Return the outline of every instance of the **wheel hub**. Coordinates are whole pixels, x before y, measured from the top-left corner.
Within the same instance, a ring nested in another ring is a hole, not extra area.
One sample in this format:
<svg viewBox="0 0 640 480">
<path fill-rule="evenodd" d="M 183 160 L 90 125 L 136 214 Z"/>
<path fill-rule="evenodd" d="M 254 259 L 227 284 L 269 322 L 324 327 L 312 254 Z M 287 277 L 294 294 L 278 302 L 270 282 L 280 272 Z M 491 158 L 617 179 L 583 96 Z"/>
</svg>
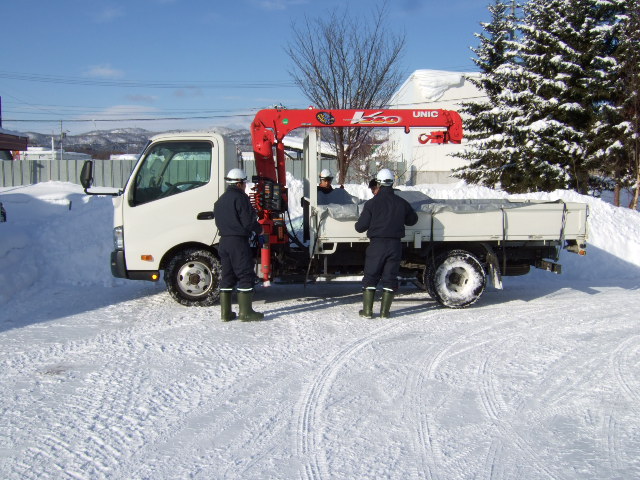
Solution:
<svg viewBox="0 0 640 480">
<path fill-rule="evenodd" d="M 462 290 L 467 283 L 468 283 L 469 277 L 467 273 L 463 268 L 458 267 L 453 269 L 448 275 L 446 280 L 447 286 L 449 289 L 457 292 Z"/>
<path fill-rule="evenodd" d="M 178 285 L 183 292 L 193 296 L 206 294 L 212 286 L 212 280 L 213 276 L 211 271 L 208 266 L 201 262 L 191 262 L 184 265 L 178 272 Z"/>
</svg>

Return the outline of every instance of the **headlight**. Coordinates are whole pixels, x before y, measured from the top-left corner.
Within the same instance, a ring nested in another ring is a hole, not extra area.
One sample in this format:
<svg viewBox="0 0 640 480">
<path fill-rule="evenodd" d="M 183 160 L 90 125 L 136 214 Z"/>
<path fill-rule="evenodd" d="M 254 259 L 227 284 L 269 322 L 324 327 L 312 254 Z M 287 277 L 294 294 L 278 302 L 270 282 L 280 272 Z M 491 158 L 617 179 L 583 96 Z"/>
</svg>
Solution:
<svg viewBox="0 0 640 480">
<path fill-rule="evenodd" d="M 114 246 L 115 250 L 123 250 L 124 248 L 124 240 L 123 227 L 119 226 L 114 228 L 113 232 L 113 236 Z"/>
</svg>

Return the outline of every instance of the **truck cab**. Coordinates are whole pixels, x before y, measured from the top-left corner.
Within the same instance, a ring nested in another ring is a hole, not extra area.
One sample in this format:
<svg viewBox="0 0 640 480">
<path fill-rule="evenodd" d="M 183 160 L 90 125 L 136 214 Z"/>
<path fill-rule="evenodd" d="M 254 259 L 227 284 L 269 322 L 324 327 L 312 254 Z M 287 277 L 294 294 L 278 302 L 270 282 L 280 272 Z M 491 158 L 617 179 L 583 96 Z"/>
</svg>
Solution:
<svg viewBox="0 0 640 480">
<path fill-rule="evenodd" d="M 114 277 L 156 281 L 160 279 L 159 271 L 164 269 L 169 291 L 175 299 L 185 304 L 201 304 L 205 297 L 205 304 L 212 304 L 217 298 L 218 262 L 210 248 L 218 237 L 213 214 L 213 205 L 225 188 L 224 178 L 226 171 L 237 166 L 238 160 L 236 146 L 224 136 L 213 132 L 181 132 L 158 135 L 152 138 L 143 152 L 122 192 L 114 198 L 114 250 L 111 255 L 111 270 Z"/>
</svg>

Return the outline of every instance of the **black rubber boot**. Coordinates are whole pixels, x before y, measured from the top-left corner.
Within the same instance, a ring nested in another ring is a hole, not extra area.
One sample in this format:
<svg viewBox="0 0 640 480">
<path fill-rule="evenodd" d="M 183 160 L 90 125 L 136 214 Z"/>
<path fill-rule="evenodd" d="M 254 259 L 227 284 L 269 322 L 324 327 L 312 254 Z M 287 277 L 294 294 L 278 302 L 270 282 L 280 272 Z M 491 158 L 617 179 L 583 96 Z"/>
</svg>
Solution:
<svg viewBox="0 0 640 480">
<path fill-rule="evenodd" d="M 221 320 L 225 322 L 233 320 L 236 318 L 236 313 L 232 311 L 232 290 L 220 290 Z"/>
<path fill-rule="evenodd" d="M 256 321 L 260 320 L 264 318 L 264 314 L 259 312 L 255 312 L 252 308 L 253 290 L 238 290 L 237 294 L 238 298 L 239 310 L 239 314 L 238 318 L 242 321 Z"/>
<path fill-rule="evenodd" d="M 373 288 L 365 288 L 363 291 L 363 309 L 358 312 L 361 317 L 372 319 L 373 317 L 373 304 L 376 290 Z"/>
<path fill-rule="evenodd" d="M 390 318 L 390 309 L 392 302 L 394 298 L 394 292 L 391 290 L 384 289 L 381 301 L 381 305 L 380 318 Z"/>
</svg>

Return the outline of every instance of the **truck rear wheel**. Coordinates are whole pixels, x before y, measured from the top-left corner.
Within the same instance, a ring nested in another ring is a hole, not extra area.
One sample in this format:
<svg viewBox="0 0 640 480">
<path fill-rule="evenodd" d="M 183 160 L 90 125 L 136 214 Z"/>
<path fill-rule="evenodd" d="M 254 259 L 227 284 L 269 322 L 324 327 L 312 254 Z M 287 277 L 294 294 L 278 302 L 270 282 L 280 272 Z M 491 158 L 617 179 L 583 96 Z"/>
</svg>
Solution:
<svg viewBox="0 0 640 480">
<path fill-rule="evenodd" d="M 165 269 L 164 277 L 168 292 L 179 303 L 186 306 L 211 306 L 218 300 L 221 269 L 220 261 L 208 250 L 200 249 L 189 249 L 178 253 L 169 260 Z"/>
<path fill-rule="evenodd" d="M 437 302 L 446 307 L 453 308 L 464 308 L 476 302 L 484 291 L 486 284 L 486 275 L 483 267 L 479 260 L 472 254 L 463 250 L 453 250 L 436 258 L 435 263 L 429 269 L 426 281 L 429 285 L 428 290 Z"/>
</svg>

